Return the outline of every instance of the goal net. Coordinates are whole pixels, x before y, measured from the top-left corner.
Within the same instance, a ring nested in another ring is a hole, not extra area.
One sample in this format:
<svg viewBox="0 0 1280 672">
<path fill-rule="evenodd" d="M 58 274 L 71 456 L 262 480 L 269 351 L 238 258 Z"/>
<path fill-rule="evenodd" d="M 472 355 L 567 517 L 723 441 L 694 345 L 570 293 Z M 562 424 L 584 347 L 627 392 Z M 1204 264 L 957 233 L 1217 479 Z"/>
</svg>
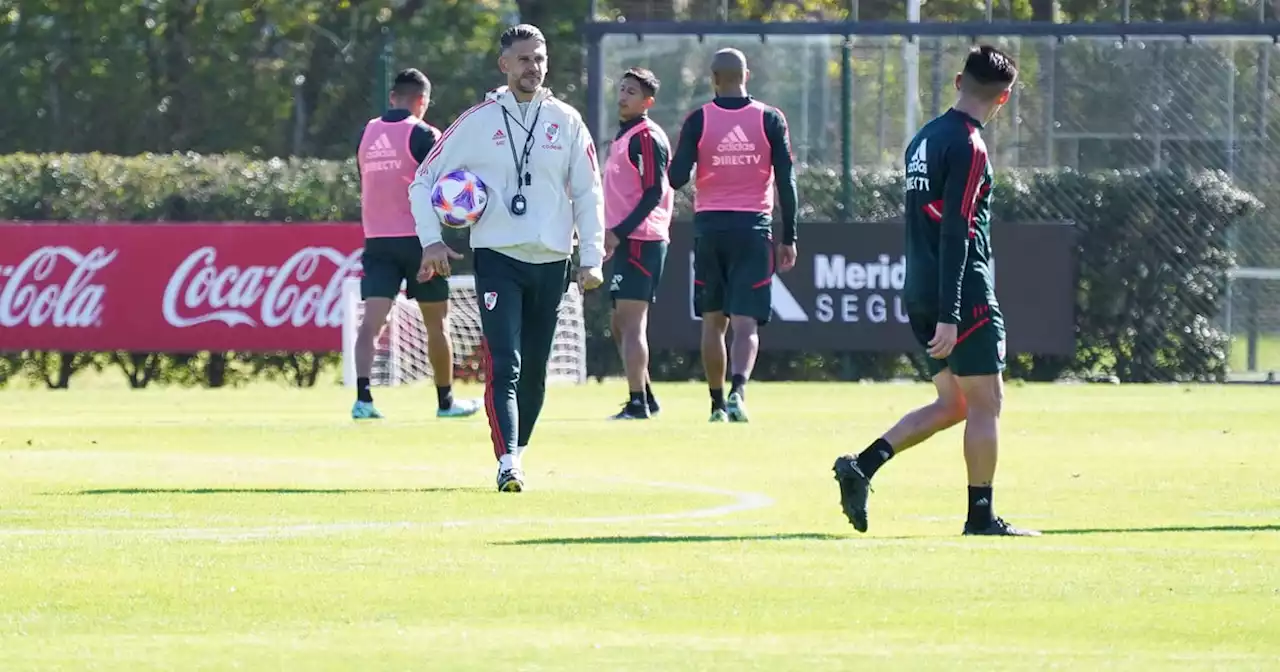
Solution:
<svg viewBox="0 0 1280 672">
<path fill-rule="evenodd" d="M 1247 382 L 1280 382 L 1280 268 L 1246 267 L 1229 270 L 1225 309 L 1225 329 L 1230 338 L 1228 354 L 1229 380 Z"/>
<path fill-rule="evenodd" d="M 376 341 L 370 383 L 374 386 L 390 386 L 414 384 L 434 377 L 427 353 L 427 337 L 419 306 L 402 292 L 397 298 Z M 452 276 L 450 282 L 448 330 L 453 344 L 454 380 L 483 381 L 485 368 L 483 362 L 480 309 L 473 276 Z M 587 380 L 585 322 L 582 296 L 576 284 L 571 284 L 561 300 L 556 331 L 548 364 L 548 383 L 583 383 Z M 364 307 L 360 294 L 360 278 L 347 278 L 343 285 L 343 379 L 346 386 L 352 387 L 356 385 L 355 345 Z"/>
</svg>

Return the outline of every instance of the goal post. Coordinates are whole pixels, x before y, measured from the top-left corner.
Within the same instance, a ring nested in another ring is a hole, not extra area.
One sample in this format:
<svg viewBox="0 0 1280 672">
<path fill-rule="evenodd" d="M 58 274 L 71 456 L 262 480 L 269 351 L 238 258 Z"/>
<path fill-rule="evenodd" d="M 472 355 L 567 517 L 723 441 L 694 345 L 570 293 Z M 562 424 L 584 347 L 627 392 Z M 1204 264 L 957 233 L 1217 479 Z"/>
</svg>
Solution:
<svg viewBox="0 0 1280 672">
<path fill-rule="evenodd" d="M 1256 267 L 1239 267 L 1228 270 L 1227 277 L 1224 318 L 1224 328 L 1230 340 L 1228 347 L 1229 375 L 1236 380 L 1264 379 L 1274 381 L 1280 373 L 1280 268 Z"/>
<path fill-rule="evenodd" d="M 372 386 L 412 385 L 434 377 L 427 353 L 427 336 L 418 304 L 402 292 L 396 298 L 386 322 L 375 341 L 370 382 Z M 453 345 L 454 380 L 483 380 L 482 328 L 474 275 L 450 276 L 448 331 Z M 557 327 L 548 364 L 548 383 L 585 383 L 587 379 L 585 314 L 582 295 L 576 283 L 569 286 L 559 305 Z M 360 294 L 360 277 L 344 279 L 342 290 L 342 364 L 344 386 L 354 387 L 356 383 L 355 346 L 364 307 Z"/>
</svg>

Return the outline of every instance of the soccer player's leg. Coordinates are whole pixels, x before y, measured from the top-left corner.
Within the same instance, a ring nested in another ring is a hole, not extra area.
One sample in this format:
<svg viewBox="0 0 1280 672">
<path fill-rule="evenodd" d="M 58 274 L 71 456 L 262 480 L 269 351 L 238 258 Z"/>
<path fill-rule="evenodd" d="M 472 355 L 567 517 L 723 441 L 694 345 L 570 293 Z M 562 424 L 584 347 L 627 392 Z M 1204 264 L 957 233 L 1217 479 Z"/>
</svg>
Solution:
<svg viewBox="0 0 1280 672">
<path fill-rule="evenodd" d="M 518 425 L 516 448 L 517 465 L 522 461 L 532 436 L 545 399 L 547 370 L 559 318 L 559 306 L 569 283 L 569 261 L 540 264 L 522 264 L 529 279 L 520 309 L 522 322 L 520 341 L 522 368 L 517 387 Z"/>
<path fill-rule="evenodd" d="M 995 515 L 993 507 L 993 483 L 998 458 L 999 422 L 1003 399 L 1003 371 L 1005 367 L 1005 334 L 1003 321 L 998 308 L 982 306 L 976 311 L 964 311 L 967 318 L 959 326 L 957 344 L 948 359 L 948 363 L 967 402 L 964 438 L 964 454 L 968 478 L 968 512 L 963 532 L 967 535 L 1002 536 L 1040 536 L 1038 531 L 1016 528 Z"/>
<path fill-rule="evenodd" d="M 773 241 L 768 231 L 745 231 L 735 233 L 731 251 L 732 257 L 726 302 L 732 336 L 730 351 L 731 380 L 729 396 L 726 405 L 730 422 L 747 422 L 749 418 L 746 405 L 746 385 L 753 371 L 759 349 L 759 327 L 769 323 L 772 311 L 772 291 L 775 260 Z"/>
<path fill-rule="evenodd" d="M 388 249 L 386 239 L 372 238 L 366 240 L 362 256 L 363 276 L 361 280 L 361 296 L 364 306 L 355 346 L 355 364 L 357 380 L 357 398 L 351 410 L 352 418 L 358 420 L 383 418 L 382 414 L 374 407 L 370 382 L 376 340 L 399 292 L 402 275 L 392 250 Z"/>
<path fill-rule="evenodd" d="M 649 298 L 649 305 L 656 303 L 659 286 L 664 273 L 669 244 L 664 241 L 655 241 L 647 244 L 642 250 L 643 263 L 650 271 L 651 294 Z M 653 391 L 649 364 L 646 357 L 645 372 L 645 386 L 646 402 L 651 416 L 655 416 L 662 410 Z M 641 332 L 645 342 L 647 354 L 647 317 L 646 326 Z"/>
<path fill-rule="evenodd" d="M 896 424 L 857 455 L 845 454 L 836 459 L 833 469 L 840 488 L 842 510 L 856 530 L 863 533 L 868 529 L 867 502 L 871 489 L 871 480 L 880 468 L 894 456 L 963 421 L 966 416 L 966 400 L 960 385 L 945 361 L 928 358 L 928 372 L 935 386 L 936 398 L 932 403 L 912 410 L 900 419 Z M 926 348 L 937 324 L 931 319 L 913 315 L 910 320 L 913 333 L 921 347 Z"/>
<path fill-rule="evenodd" d="M 415 268 L 412 278 L 407 281 L 407 294 L 418 302 L 427 336 L 427 354 L 432 370 L 437 393 L 437 417 L 468 417 L 478 412 L 481 407 L 481 401 L 473 399 L 459 400 L 454 397 L 452 388 L 454 368 L 453 350 L 451 336 L 448 331 L 449 287 L 447 278 L 435 276 L 424 282 L 417 281 Z M 414 246 L 416 256 L 421 254 L 415 239 Z"/>
<path fill-rule="evenodd" d="M 613 303 L 613 326 L 617 333 L 629 389 L 629 400 L 613 419 L 648 419 L 657 406 L 649 377 L 649 350 L 647 340 L 647 319 L 650 305 L 656 298 L 656 291 L 662 274 L 666 252 L 666 243 L 661 241 L 630 241 L 614 256 L 611 289 L 611 299 Z"/>
<path fill-rule="evenodd" d="M 613 337 L 614 344 L 619 356 L 620 360 L 624 365 L 624 375 L 625 373 L 626 354 L 623 349 L 623 331 L 619 324 L 619 317 L 616 300 L 612 300 L 612 306 L 610 316 L 610 330 Z M 652 389 L 652 382 L 646 366 L 644 381 L 644 390 L 646 403 L 650 417 L 656 416 L 660 411 L 660 406 Z M 646 326 L 647 324 L 647 310 L 646 312 Z"/>
<path fill-rule="evenodd" d="M 497 487 L 501 492 L 520 492 L 523 487 L 523 478 L 516 449 L 519 423 L 519 409 L 517 401 L 517 387 L 522 376 L 522 357 L 521 348 L 523 308 L 525 287 L 517 261 L 500 253 L 483 248 L 475 250 L 474 257 L 476 292 L 482 327 L 486 383 L 484 400 L 495 456 L 498 461 Z"/>
<path fill-rule="evenodd" d="M 725 291 L 727 284 L 727 260 L 723 254 L 722 234 L 711 232 L 696 237 L 694 248 L 694 312 L 702 321 L 701 351 L 705 374 L 711 399 L 711 422 L 728 422 L 724 391 L 727 363 L 725 337 L 728 327 L 728 318 L 725 312 Z"/>
<path fill-rule="evenodd" d="M 476 414 L 482 405 L 479 400 L 455 400 L 452 393 L 453 369 L 453 355 L 451 337 L 448 332 L 449 286 L 447 278 L 437 275 L 424 282 L 419 281 L 417 276 L 421 255 L 421 248 L 417 238 L 409 237 L 402 240 L 399 258 L 405 278 L 406 294 L 418 303 L 427 336 L 427 354 L 432 370 L 438 400 L 437 417 L 464 417 Z"/>
</svg>

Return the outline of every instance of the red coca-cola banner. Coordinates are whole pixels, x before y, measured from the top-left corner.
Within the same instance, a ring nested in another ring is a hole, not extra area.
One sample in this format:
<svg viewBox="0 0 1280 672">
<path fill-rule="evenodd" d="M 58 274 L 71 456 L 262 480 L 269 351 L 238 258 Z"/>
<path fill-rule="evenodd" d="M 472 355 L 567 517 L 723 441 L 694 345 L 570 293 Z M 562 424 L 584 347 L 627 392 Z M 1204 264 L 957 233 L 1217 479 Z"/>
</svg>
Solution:
<svg viewBox="0 0 1280 672">
<path fill-rule="evenodd" d="M 92 351 L 336 351 L 341 349 L 341 287 L 346 277 L 359 274 L 363 236 L 359 224 L 194 223 L 190 224 L 145 224 L 123 223 L 63 224 L 0 223 L 0 351 L 37 350 Z"/>
</svg>

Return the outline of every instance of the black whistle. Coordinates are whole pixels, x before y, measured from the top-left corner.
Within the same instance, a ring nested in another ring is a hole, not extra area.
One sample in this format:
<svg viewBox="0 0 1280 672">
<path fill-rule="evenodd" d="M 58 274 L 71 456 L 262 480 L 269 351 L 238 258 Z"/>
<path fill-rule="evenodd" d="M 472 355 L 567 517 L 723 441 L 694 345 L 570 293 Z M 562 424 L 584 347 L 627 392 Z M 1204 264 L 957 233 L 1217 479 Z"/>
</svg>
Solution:
<svg viewBox="0 0 1280 672">
<path fill-rule="evenodd" d="M 530 186 L 531 184 L 531 175 L 528 171 L 524 175 L 524 182 L 525 186 Z"/>
</svg>

